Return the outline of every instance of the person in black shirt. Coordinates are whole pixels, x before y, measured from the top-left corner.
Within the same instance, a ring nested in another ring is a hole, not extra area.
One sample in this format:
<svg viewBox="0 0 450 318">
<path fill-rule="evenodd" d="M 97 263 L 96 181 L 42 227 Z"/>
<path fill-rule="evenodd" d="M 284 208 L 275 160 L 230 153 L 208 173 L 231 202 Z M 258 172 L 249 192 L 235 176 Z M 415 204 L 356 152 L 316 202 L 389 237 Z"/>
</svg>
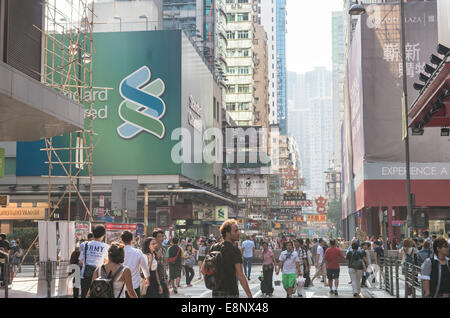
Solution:
<svg viewBox="0 0 450 318">
<path fill-rule="evenodd" d="M 9 257 L 10 244 L 6 239 L 6 235 L 2 232 L 0 235 L 0 281 L 3 286 L 4 282 L 4 276 L 6 263 L 6 259 Z"/>
<path fill-rule="evenodd" d="M 239 298 L 238 279 L 248 298 L 253 298 L 245 275 L 243 269 L 243 264 L 241 252 L 234 244 L 240 239 L 240 233 L 237 222 L 231 219 L 224 222 L 220 228 L 220 232 L 224 242 L 217 244 L 211 248 L 211 251 L 220 250 L 222 251 L 222 258 L 223 264 L 221 264 L 222 274 L 219 286 L 212 294 L 213 298 Z M 203 265 L 202 272 L 205 274 Z"/>
</svg>

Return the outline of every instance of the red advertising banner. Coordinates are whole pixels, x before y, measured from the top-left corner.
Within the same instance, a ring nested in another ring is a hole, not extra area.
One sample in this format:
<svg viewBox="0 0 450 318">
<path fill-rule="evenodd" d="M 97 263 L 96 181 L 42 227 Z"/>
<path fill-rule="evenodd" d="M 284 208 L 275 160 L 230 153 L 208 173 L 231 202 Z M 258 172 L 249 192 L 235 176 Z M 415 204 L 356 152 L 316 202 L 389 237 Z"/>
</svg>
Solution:
<svg viewBox="0 0 450 318">
<path fill-rule="evenodd" d="M 106 230 L 119 230 L 126 231 L 124 230 L 132 231 L 136 231 L 137 227 L 137 224 L 122 224 L 106 223 Z"/>
</svg>

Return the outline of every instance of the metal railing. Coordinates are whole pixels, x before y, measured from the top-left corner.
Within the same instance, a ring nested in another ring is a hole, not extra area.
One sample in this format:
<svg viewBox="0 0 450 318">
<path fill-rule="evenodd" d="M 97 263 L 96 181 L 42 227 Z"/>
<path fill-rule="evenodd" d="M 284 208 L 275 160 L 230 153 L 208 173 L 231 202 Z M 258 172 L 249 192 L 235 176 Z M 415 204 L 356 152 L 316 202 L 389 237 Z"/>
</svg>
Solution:
<svg viewBox="0 0 450 318">
<path fill-rule="evenodd" d="M 420 280 L 421 269 L 420 267 L 410 263 L 406 262 L 405 262 L 404 266 L 405 266 L 404 274 L 405 278 L 405 299 L 412 295 L 412 298 L 416 298 L 418 293 L 420 293 L 420 296 L 424 295 L 423 290 L 423 284 L 421 278 Z"/>
<path fill-rule="evenodd" d="M 397 257 L 387 257 L 381 260 L 383 263 L 383 269 L 380 273 L 380 289 L 383 289 L 391 295 L 400 298 L 400 284 L 404 285 L 404 298 L 408 298 L 410 297 L 415 298 L 423 295 L 423 284 L 420 278 L 421 269 L 419 266 L 406 262 L 402 263 Z"/>
<path fill-rule="evenodd" d="M 70 265 L 68 261 L 44 261 L 38 262 L 35 257 L 34 267 L 33 271 L 29 271 L 29 276 L 20 275 L 20 278 L 15 277 L 14 282 L 20 285 L 23 284 L 31 284 L 37 288 L 37 298 L 65 298 L 73 296 L 72 289 L 75 282 L 76 282 L 78 287 L 80 282 L 80 271 L 78 265 Z M 11 294 L 11 290 L 8 294 L 8 287 L 11 283 L 10 275 L 12 274 L 10 264 L 8 258 L 4 259 L 0 259 L 0 265 L 2 272 L 2 277 L 4 280 L 4 293 L 3 297 L 8 298 Z M 17 290 L 12 290 L 16 293 L 17 293 Z"/>
</svg>

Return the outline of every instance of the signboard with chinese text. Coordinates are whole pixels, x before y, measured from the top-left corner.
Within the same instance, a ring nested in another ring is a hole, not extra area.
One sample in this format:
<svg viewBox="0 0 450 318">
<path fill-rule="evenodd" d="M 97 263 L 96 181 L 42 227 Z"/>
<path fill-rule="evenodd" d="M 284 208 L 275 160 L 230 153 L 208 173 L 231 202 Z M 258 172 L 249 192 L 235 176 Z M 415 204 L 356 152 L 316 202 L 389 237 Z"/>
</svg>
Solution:
<svg viewBox="0 0 450 318">
<path fill-rule="evenodd" d="M 313 205 L 313 204 L 312 200 L 307 200 L 305 201 L 281 201 L 281 207 L 312 207 Z"/>
<path fill-rule="evenodd" d="M 327 216 L 325 215 L 307 215 L 307 221 L 310 222 L 326 222 L 327 220 Z"/>
<path fill-rule="evenodd" d="M 24 207 L 20 208 L 8 207 L 6 208 L 0 208 L 0 220 L 44 220 L 45 218 L 45 208 L 31 208 L 33 207 L 27 208 Z"/>
</svg>

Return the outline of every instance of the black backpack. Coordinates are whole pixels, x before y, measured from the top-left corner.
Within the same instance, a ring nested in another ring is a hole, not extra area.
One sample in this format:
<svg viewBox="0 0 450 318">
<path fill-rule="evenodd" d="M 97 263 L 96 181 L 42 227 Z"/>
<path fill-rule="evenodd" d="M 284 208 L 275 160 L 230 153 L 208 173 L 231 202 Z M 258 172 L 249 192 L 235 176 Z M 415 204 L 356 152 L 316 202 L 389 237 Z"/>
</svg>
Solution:
<svg viewBox="0 0 450 318">
<path fill-rule="evenodd" d="M 104 276 L 96 278 L 92 283 L 90 290 L 90 294 L 89 298 L 114 298 L 114 291 L 113 284 L 114 280 L 119 273 L 123 270 L 124 266 L 122 265 L 112 277 L 108 276 L 104 265 L 102 265 L 102 273 Z M 119 298 L 124 288 L 125 284 L 124 284 L 117 298 Z"/>
<path fill-rule="evenodd" d="M 206 256 L 204 262 L 204 275 L 205 287 L 211 290 L 217 290 L 219 287 L 222 279 L 223 269 L 223 254 L 222 254 L 224 246 L 223 244 L 217 244 L 212 246 L 209 252 Z"/>
</svg>

